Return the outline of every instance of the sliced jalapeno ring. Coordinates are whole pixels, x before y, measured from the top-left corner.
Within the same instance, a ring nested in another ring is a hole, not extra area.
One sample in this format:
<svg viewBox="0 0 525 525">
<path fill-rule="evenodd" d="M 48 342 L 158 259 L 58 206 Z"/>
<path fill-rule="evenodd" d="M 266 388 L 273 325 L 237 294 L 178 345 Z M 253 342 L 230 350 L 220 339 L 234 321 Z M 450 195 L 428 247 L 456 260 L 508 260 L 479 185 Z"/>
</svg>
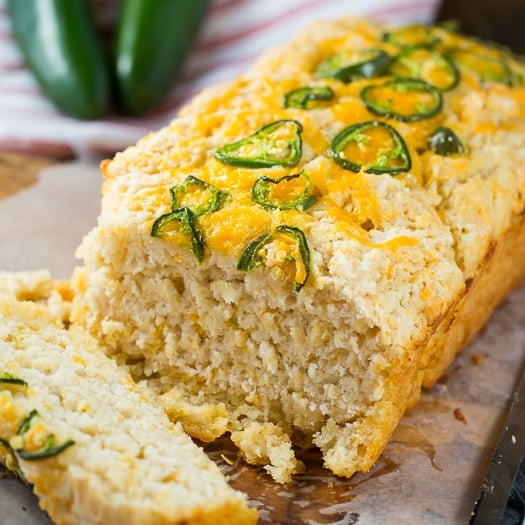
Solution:
<svg viewBox="0 0 525 525">
<path fill-rule="evenodd" d="M 225 191 L 219 189 L 214 186 L 191 175 L 190 175 L 180 184 L 170 188 L 172 203 L 172 210 L 184 207 L 189 207 L 196 217 L 216 211 L 221 207 L 224 199 L 227 194 Z M 202 194 L 199 200 L 204 201 L 195 205 L 184 205 L 180 200 L 190 194 L 192 187 L 197 189 Z M 207 196 L 207 199 L 202 198 Z"/>
<path fill-rule="evenodd" d="M 308 279 L 310 272 L 310 252 L 306 237 L 302 230 L 293 226 L 283 225 L 279 225 L 276 229 L 277 232 L 290 236 L 297 242 L 298 253 L 290 255 L 290 261 L 294 261 L 296 268 L 294 280 L 294 287 L 295 291 L 300 291 L 303 287 Z"/>
<path fill-rule="evenodd" d="M 454 131 L 447 127 L 441 126 L 433 131 L 428 143 L 431 150 L 438 155 L 447 156 L 457 154 L 463 154 L 465 151 L 465 147 Z"/>
<path fill-rule="evenodd" d="M 274 179 L 266 176 L 259 177 L 252 186 L 252 197 L 253 201 L 266 208 L 286 210 L 300 207 L 305 210 L 314 204 L 316 199 L 312 194 L 312 184 L 310 178 L 306 172 L 303 171 L 299 173 L 285 176 L 278 179 Z M 297 194 L 297 188 L 295 188 L 295 182 L 301 182 L 305 187 Z"/>
<path fill-rule="evenodd" d="M 263 259 L 258 257 L 258 253 L 266 243 L 272 238 L 272 232 L 267 232 L 252 240 L 245 248 L 237 264 L 237 269 L 244 271 L 251 271 L 257 265 L 262 263 Z"/>
<path fill-rule="evenodd" d="M 273 240 L 276 233 L 292 237 L 297 247 L 297 252 L 289 255 L 284 262 L 294 262 L 296 267 L 294 279 L 294 289 L 299 292 L 305 284 L 310 274 L 310 252 L 306 237 L 301 229 L 293 226 L 284 225 L 280 225 L 275 229 L 275 233 L 269 232 L 263 234 L 250 242 L 243 252 L 237 266 L 238 269 L 244 271 L 251 271 L 255 266 L 264 262 L 264 261 L 258 254 L 264 246 Z"/>
<path fill-rule="evenodd" d="M 374 120 L 349 126 L 337 134 L 332 141 L 329 148 L 329 154 L 339 166 L 345 169 L 356 172 L 362 171 L 375 174 L 394 174 L 409 171 L 411 167 L 411 161 L 406 144 L 400 134 L 392 127 L 384 122 Z"/>
<path fill-rule="evenodd" d="M 176 209 L 176 210 L 162 215 L 155 220 L 152 226 L 151 231 L 151 236 L 157 238 L 162 238 L 166 236 L 172 228 L 175 221 L 181 223 L 183 219 L 183 215 L 180 209 Z M 177 228 L 181 228 L 180 223 Z"/>
<path fill-rule="evenodd" d="M 460 76 L 458 70 L 453 61 L 443 55 L 437 51 L 426 48 L 408 48 L 403 51 L 394 58 L 390 66 L 389 71 L 393 76 L 398 77 L 420 79 L 442 91 L 452 90 L 458 84 Z"/>
<path fill-rule="evenodd" d="M 24 380 L 13 375 L 9 373 L 5 372 L 5 373 L 0 374 L 0 383 L 10 384 L 15 385 L 27 387 L 28 383 Z"/>
<path fill-rule="evenodd" d="M 481 81 L 489 81 L 502 83 L 508 86 L 512 86 L 513 80 L 513 74 L 507 63 L 501 58 L 483 55 L 477 52 L 456 48 L 449 53 L 451 57 L 459 66 L 476 74 Z"/>
<path fill-rule="evenodd" d="M 370 85 L 364 88 L 360 94 L 361 99 L 369 111 L 377 115 L 389 118 L 393 118 L 405 122 L 412 122 L 433 117 L 441 110 L 443 101 L 441 93 L 438 89 L 421 80 L 400 78 L 392 80 L 380 85 Z"/>
<path fill-rule="evenodd" d="M 25 449 L 25 439 L 22 447 L 16 448 L 14 449 L 20 458 L 27 460 L 37 460 L 49 458 L 58 454 L 75 443 L 72 439 L 68 439 L 61 443 L 56 443 L 54 434 L 49 434 L 44 438 L 44 442 L 41 447 L 34 451 L 29 451 Z M 36 410 L 32 410 L 23 420 L 19 426 L 16 435 L 23 437 L 29 430 L 32 422 L 34 418 L 40 416 Z"/>
<path fill-rule="evenodd" d="M 432 47 L 440 41 L 440 38 L 433 33 L 432 28 L 423 24 L 413 24 L 388 32 L 383 35 L 383 40 L 403 48 L 418 47 Z"/>
<path fill-rule="evenodd" d="M 173 227 L 173 224 L 178 222 L 178 231 L 191 237 L 191 249 L 195 257 L 199 263 L 203 261 L 204 257 L 205 243 L 202 235 L 196 223 L 196 216 L 189 207 L 182 207 L 163 215 L 156 219 L 152 226 L 151 232 L 151 236 L 157 238 L 164 238 Z"/>
<path fill-rule="evenodd" d="M 214 157 L 223 163 L 230 165 L 249 168 L 262 168 L 280 165 L 290 167 L 294 166 L 299 162 L 302 151 L 301 131 L 302 127 L 300 123 L 294 120 L 279 120 L 263 127 L 253 134 L 245 138 L 217 149 Z"/>
<path fill-rule="evenodd" d="M 311 87 L 305 86 L 307 87 L 301 87 L 289 92 L 285 95 L 284 106 L 286 108 L 301 109 L 312 109 L 318 107 L 320 102 L 330 100 L 334 98 L 334 91 L 328 86 Z"/>
<path fill-rule="evenodd" d="M 315 74 L 317 78 L 334 78 L 344 83 L 348 83 L 360 78 L 371 78 L 379 76 L 387 70 L 391 60 L 390 56 L 384 51 L 380 49 L 367 49 L 357 51 L 345 50 L 330 56 L 321 63 L 318 67 Z"/>
<path fill-rule="evenodd" d="M 49 434 L 45 439 L 41 449 L 32 452 L 28 451 L 23 448 L 16 449 L 16 452 L 21 459 L 28 460 L 39 460 L 48 458 L 58 454 L 75 443 L 73 440 L 69 439 L 61 443 L 57 443 L 53 434 Z"/>
</svg>

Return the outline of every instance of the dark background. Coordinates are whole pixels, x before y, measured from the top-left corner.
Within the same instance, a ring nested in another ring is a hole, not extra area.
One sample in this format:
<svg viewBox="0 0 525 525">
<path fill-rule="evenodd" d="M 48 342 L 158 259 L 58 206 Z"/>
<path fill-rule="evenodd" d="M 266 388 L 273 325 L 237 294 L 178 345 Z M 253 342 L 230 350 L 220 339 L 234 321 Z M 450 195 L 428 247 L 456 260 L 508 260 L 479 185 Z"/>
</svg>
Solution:
<svg viewBox="0 0 525 525">
<path fill-rule="evenodd" d="M 460 21 L 460 31 L 469 34 L 473 34 L 506 45 L 516 52 L 525 55 L 525 0 L 444 0 L 438 16 L 438 20 L 450 20 L 454 19 Z"/>
</svg>

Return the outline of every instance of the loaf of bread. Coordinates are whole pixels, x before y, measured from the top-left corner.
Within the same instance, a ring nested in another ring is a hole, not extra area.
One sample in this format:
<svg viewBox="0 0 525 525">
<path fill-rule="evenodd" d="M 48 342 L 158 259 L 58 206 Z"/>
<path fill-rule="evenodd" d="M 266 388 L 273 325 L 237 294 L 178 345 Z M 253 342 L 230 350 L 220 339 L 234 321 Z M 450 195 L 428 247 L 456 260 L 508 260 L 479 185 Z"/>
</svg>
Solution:
<svg viewBox="0 0 525 525">
<path fill-rule="evenodd" d="M 229 432 L 248 462 L 264 465 L 275 479 L 285 483 L 301 468 L 293 448 L 319 446 L 326 468 L 343 477 L 371 468 L 407 407 L 416 402 L 422 386 L 430 387 L 489 317 L 494 308 L 525 275 L 525 114 L 524 63 L 505 50 L 464 37 L 446 28 L 415 25 L 394 29 L 355 19 L 315 23 L 283 47 L 267 52 L 249 71 L 234 82 L 207 89 L 190 103 L 171 124 L 102 164 L 104 180 L 102 209 L 96 228 L 86 236 L 77 254 L 84 260 L 74 279 L 73 322 L 84 326 L 135 379 L 148 384 L 170 417 L 183 423 L 187 433 L 207 441 Z"/>
<path fill-rule="evenodd" d="M 101 352 L 94 340 L 78 329 L 65 330 L 60 323 L 44 306 L 28 301 L 19 301 L 12 295 L 0 294 L 0 461 L 32 485 L 42 507 L 56 524 L 68 525 L 147 524 L 155 525 L 196 524 L 242 524 L 257 523 L 257 511 L 248 507 L 245 496 L 230 488 L 220 470 L 191 440 L 178 425 L 171 423 L 161 408 L 152 403 L 147 394 L 137 387 L 127 373 Z"/>
</svg>

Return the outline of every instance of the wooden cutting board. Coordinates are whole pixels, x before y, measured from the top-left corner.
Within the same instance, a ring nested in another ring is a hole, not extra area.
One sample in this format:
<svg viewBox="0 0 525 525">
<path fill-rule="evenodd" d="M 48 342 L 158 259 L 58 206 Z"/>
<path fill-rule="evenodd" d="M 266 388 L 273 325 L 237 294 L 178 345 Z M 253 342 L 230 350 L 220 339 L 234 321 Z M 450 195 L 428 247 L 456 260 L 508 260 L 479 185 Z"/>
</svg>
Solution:
<svg viewBox="0 0 525 525">
<path fill-rule="evenodd" d="M 10 153 L 0 152 L 0 199 L 6 198 L 22 189 L 35 183 L 38 179 L 38 175 L 41 170 L 56 163 L 54 160 L 38 157 L 34 157 Z"/>
</svg>

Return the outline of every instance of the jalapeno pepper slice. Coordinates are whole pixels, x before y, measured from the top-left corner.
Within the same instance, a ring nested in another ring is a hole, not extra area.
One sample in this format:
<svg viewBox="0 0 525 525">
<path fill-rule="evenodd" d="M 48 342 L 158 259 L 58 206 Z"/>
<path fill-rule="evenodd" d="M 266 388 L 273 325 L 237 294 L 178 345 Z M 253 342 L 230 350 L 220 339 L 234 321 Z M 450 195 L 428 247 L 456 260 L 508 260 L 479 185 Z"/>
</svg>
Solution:
<svg viewBox="0 0 525 525">
<path fill-rule="evenodd" d="M 383 35 L 383 40 L 403 48 L 418 47 L 432 47 L 440 41 L 440 38 L 433 33 L 432 28 L 423 24 L 411 24 L 392 31 L 388 32 Z"/>
<path fill-rule="evenodd" d="M 199 263 L 203 261 L 204 257 L 205 246 L 203 237 L 196 223 L 196 217 L 193 211 L 187 207 L 182 207 L 163 215 L 156 219 L 152 226 L 151 232 L 151 236 L 157 238 L 164 238 L 169 235 L 170 231 L 180 232 L 187 235 L 191 238 L 191 249 L 195 257 Z"/>
<path fill-rule="evenodd" d="M 228 192 L 219 189 L 214 186 L 191 175 L 189 175 L 182 183 L 171 188 L 170 191 L 172 202 L 171 206 L 173 211 L 179 208 L 186 207 L 190 208 L 193 213 L 196 217 L 216 211 L 221 207 Z M 185 200 L 192 200 L 196 203 L 191 203 L 185 204 Z"/>
<path fill-rule="evenodd" d="M 264 263 L 264 261 L 258 254 L 264 245 L 269 242 L 272 236 L 272 232 L 267 232 L 252 240 L 247 246 L 246 246 L 237 264 L 237 269 L 248 272 L 254 269 L 256 265 Z"/>
<path fill-rule="evenodd" d="M 274 240 L 280 234 L 292 238 L 295 244 L 295 248 L 285 258 L 282 263 L 295 263 L 294 288 L 296 291 L 300 291 L 306 283 L 310 274 L 310 252 L 306 237 L 303 231 L 298 227 L 286 225 L 279 225 L 274 232 L 268 232 L 251 241 L 244 250 L 238 263 L 237 268 L 243 271 L 251 271 L 255 266 L 264 262 L 264 259 L 258 255 L 263 246 Z"/>
<path fill-rule="evenodd" d="M 349 50 L 345 50 L 330 56 L 321 63 L 318 67 L 315 74 L 317 78 L 334 78 L 344 83 L 348 83 L 360 78 L 370 78 L 379 76 L 386 71 L 391 61 L 390 56 L 384 51 L 380 49 L 366 49 L 357 51 Z"/>
<path fill-rule="evenodd" d="M 409 171 L 411 167 L 411 159 L 406 145 L 400 134 L 392 127 L 384 122 L 375 120 L 349 126 L 337 134 L 332 141 L 329 148 L 329 154 L 339 166 L 345 169 L 356 172 L 363 171 L 374 174 L 394 174 Z"/>
<path fill-rule="evenodd" d="M 449 53 L 452 58 L 459 66 L 476 74 L 481 81 L 489 81 L 498 82 L 506 85 L 511 86 L 513 82 L 513 74 L 507 63 L 501 58 L 491 56 L 487 56 L 467 50 L 456 48 Z"/>
<path fill-rule="evenodd" d="M 28 383 L 24 380 L 13 375 L 9 373 L 5 372 L 5 373 L 0 374 L 0 383 L 9 384 L 27 387 Z"/>
<path fill-rule="evenodd" d="M 15 475 L 24 483 L 28 486 L 30 486 L 21 469 L 15 451 L 8 441 L 0 438 L 0 447 L 5 450 L 4 459 L 4 466 L 11 472 Z"/>
<path fill-rule="evenodd" d="M 412 122 L 433 117 L 441 110 L 443 99 L 440 91 L 422 80 L 414 79 L 395 79 L 380 85 L 370 85 L 364 88 L 360 94 L 361 99 L 369 111 L 377 115 L 395 119 L 405 122 Z"/>
<path fill-rule="evenodd" d="M 438 155 L 447 156 L 457 154 L 461 154 L 465 152 L 465 147 L 454 131 L 448 127 L 440 126 L 433 131 L 428 143 L 431 150 Z"/>
<path fill-rule="evenodd" d="M 308 279 L 310 272 L 310 252 L 306 237 L 303 231 L 297 227 L 285 225 L 280 225 L 276 228 L 276 232 L 292 237 L 295 240 L 297 248 L 294 252 L 287 257 L 287 262 L 295 262 L 296 269 L 294 279 L 294 287 L 295 291 L 300 291 L 303 287 Z"/>
<path fill-rule="evenodd" d="M 253 201 L 266 208 L 284 210 L 298 208 L 305 210 L 314 204 L 316 199 L 312 192 L 312 184 L 310 178 L 306 172 L 302 171 L 300 173 L 284 176 L 278 179 L 274 179 L 266 176 L 259 177 L 252 186 L 252 197 Z"/>
<path fill-rule="evenodd" d="M 196 223 L 196 218 L 205 214 L 215 212 L 222 206 L 227 193 L 204 181 L 190 175 L 181 183 L 170 188 L 172 211 L 157 218 L 152 226 L 151 235 L 157 238 L 164 238 L 169 236 L 171 232 L 179 232 L 190 236 L 192 252 L 198 261 L 202 262 L 204 258 L 204 239 Z"/>
<path fill-rule="evenodd" d="M 24 439 L 23 445 L 15 450 L 19 457 L 25 460 L 39 460 L 48 458 L 58 454 L 75 443 L 73 440 L 69 439 L 61 443 L 56 443 L 54 434 L 48 434 L 44 439 L 43 444 L 37 449 L 33 451 L 29 451 L 25 449 L 26 444 Z M 33 419 L 39 415 L 36 410 L 32 410 L 24 419 L 21 423 L 17 431 L 17 436 L 23 437 L 29 430 Z"/>
<path fill-rule="evenodd" d="M 225 164 L 249 168 L 265 168 L 279 165 L 290 167 L 294 166 L 299 162 L 302 151 L 302 143 L 301 138 L 302 126 L 298 121 L 284 119 L 266 125 L 250 136 L 230 144 L 221 147 L 215 153 L 215 158 Z"/>
<path fill-rule="evenodd" d="M 457 68 L 451 60 L 437 51 L 426 48 L 408 48 L 403 51 L 394 58 L 389 70 L 391 74 L 397 77 L 420 79 L 442 91 L 447 91 L 452 89 L 458 84 L 460 76 Z"/>
<path fill-rule="evenodd" d="M 330 100 L 334 98 L 334 91 L 328 86 L 317 86 L 311 87 L 305 86 L 307 87 L 302 87 L 289 92 L 285 95 L 284 106 L 286 108 L 301 109 L 311 109 L 319 107 L 319 102 Z"/>
</svg>

